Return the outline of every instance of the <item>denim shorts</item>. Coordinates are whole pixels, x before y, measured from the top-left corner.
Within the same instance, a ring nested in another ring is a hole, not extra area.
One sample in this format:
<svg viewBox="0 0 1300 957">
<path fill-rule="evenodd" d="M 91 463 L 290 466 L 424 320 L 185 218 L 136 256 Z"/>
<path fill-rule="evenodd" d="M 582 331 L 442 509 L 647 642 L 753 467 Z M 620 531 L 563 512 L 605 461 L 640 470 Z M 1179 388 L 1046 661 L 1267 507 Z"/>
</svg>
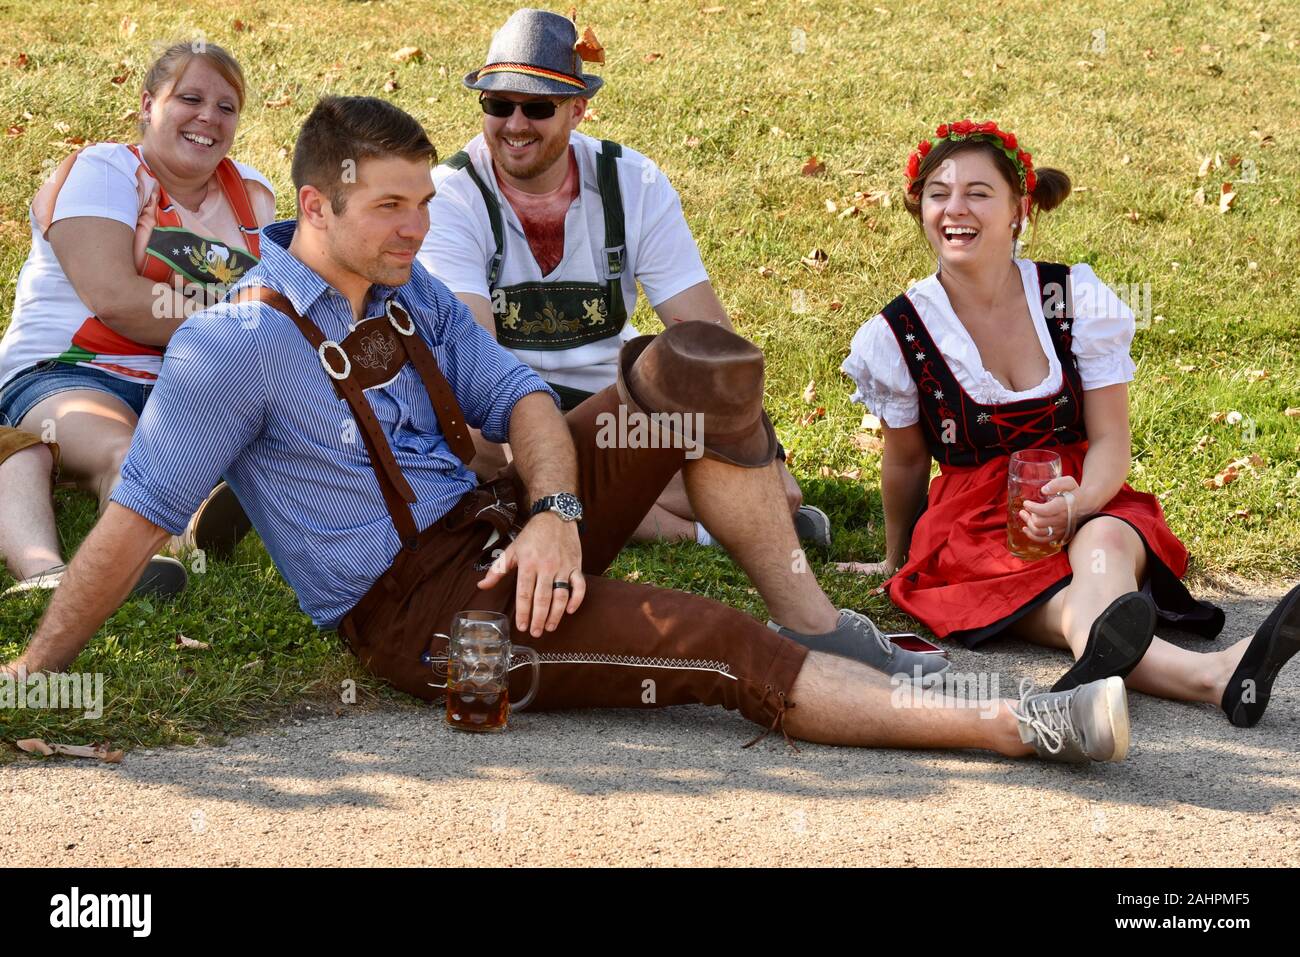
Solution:
<svg viewBox="0 0 1300 957">
<path fill-rule="evenodd" d="M 89 390 L 107 393 L 123 400 L 139 417 L 154 384 L 129 382 L 98 370 L 48 359 L 22 371 L 0 388 L 0 425 L 18 426 L 31 410 L 42 401 L 58 393 L 77 390 Z"/>
</svg>

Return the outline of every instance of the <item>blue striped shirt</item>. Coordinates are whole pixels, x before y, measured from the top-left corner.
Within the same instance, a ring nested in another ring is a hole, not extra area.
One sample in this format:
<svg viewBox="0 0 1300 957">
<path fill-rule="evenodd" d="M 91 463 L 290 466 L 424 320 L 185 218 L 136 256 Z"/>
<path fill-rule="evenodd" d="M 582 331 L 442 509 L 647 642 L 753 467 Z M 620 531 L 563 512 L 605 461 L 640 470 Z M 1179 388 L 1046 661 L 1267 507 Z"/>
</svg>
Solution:
<svg viewBox="0 0 1300 957">
<path fill-rule="evenodd" d="M 186 320 L 170 340 L 159 380 L 141 417 L 112 500 L 176 535 L 183 530 L 195 509 L 224 475 L 262 538 L 278 570 L 297 594 L 301 608 L 320 627 L 333 628 L 391 564 L 401 544 L 384 503 L 360 432 L 346 403 L 336 396 L 316 352 L 288 317 L 262 303 L 220 303 Z M 492 441 L 506 441 L 513 405 L 527 393 L 550 390 L 536 374 L 497 344 L 446 287 L 415 263 L 410 281 L 399 288 L 373 286 L 367 303 L 366 318 L 382 315 L 385 299 L 396 293 L 434 354 L 469 422 Z M 418 499 L 411 509 L 421 531 L 440 519 L 478 480 L 449 448 L 418 374 L 409 362 L 394 381 L 366 393 L 400 466 Z M 262 259 L 235 288 L 255 284 L 277 289 L 330 339 L 340 342 L 353 327 L 350 302 L 287 250 L 296 223 L 288 220 L 266 228 Z"/>
</svg>

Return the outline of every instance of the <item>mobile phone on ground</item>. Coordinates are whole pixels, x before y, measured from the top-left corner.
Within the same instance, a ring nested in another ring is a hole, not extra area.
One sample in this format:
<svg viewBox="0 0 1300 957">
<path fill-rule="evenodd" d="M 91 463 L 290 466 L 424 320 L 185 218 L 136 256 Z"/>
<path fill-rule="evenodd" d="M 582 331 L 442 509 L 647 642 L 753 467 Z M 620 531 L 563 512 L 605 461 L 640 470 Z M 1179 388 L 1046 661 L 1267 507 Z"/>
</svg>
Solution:
<svg viewBox="0 0 1300 957">
<path fill-rule="evenodd" d="M 884 637 L 893 642 L 901 649 L 922 654 L 935 654 L 947 657 L 947 650 L 929 641 L 914 633 L 902 633 L 890 634 L 886 633 Z"/>
</svg>

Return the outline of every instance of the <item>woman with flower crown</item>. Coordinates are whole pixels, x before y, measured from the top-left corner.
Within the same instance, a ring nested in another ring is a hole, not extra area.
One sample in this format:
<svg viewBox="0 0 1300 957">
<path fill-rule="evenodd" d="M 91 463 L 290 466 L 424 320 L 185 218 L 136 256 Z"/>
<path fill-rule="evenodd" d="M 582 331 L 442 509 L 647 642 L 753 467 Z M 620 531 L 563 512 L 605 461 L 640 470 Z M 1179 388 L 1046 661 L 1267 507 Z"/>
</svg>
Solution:
<svg viewBox="0 0 1300 957">
<path fill-rule="evenodd" d="M 886 561 L 843 568 L 884 575 L 891 600 L 939 635 L 972 646 L 1005 633 L 1069 651 L 1077 661 L 1053 687 L 1058 691 L 1117 674 L 1134 689 L 1165 697 L 1219 704 L 1235 725 L 1253 725 L 1264 712 L 1273 676 L 1295 647 L 1267 629 L 1220 652 L 1199 654 L 1152 637 L 1157 619 L 1212 639 L 1224 625 L 1223 611 L 1194 599 L 1181 582 L 1189 554 L 1167 526 L 1157 499 L 1126 485 L 1131 456 L 1127 389 L 1136 368 L 1129 355 L 1135 316 L 1086 264 L 1066 265 L 1015 258 L 1014 249 L 1024 228 L 1068 197 L 1071 180 L 1058 169 L 1034 169 L 1032 156 L 994 122 L 941 124 L 908 158 L 905 204 L 938 257 L 937 273 L 915 284 L 859 329 L 842 368 L 859 386 L 853 397 L 884 423 L 882 490 L 886 529 Z M 1018 532 L 1050 554 L 1030 561 L 1016 556 L 1008 548 L 1008 466 L 1013 452 L 1046 448 L 1060 455 L 1061 475 L 1043 486 L 1044 501 L 1028 501 L 1009 521 L 1022 523 Z M 929 483 L 931 458 L 939 462 L 941 473 Z"/>
</svg>

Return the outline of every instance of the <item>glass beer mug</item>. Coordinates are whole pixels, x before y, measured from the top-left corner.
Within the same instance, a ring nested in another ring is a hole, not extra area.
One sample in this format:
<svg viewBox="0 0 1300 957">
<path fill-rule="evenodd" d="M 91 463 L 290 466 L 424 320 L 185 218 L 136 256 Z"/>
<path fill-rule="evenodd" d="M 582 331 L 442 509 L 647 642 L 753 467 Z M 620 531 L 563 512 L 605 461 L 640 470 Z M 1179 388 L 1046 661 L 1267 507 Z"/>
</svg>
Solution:
<svg viewBox="0 0 1300 957">
<path fill-rule="evenodd" d="M 540 660 L 536 651 L 525 646 L 511 646 L 509 620 L 505 614 L 488 611 L 464 611 L 455 616 L 448 645 L 448 669 L 446 689 L 446 723 L 454 729 L 475 732 L 505 731 L 511 706 L 508 693 L 510 665 L 513 656 L 523 656 L 530 661 L 532 677 L 528 693 L 512 707 L 522 710 L 533 700 L 540 681 Z"/>
<path fill-rule="evenodd" d="M 1044 494 L 1041 487 L 1063 474 L 1059 453 L 1044 449 L 1031 449 L 1015 452 L 1010 457 L 1008 479 L 1007 546 L 1012 554 L 1026 561 L 1033 561 L 1056 554 L 1063 547 L 1060 541 L 1040 541 L 1028 536 L 1019 514 L 1025 502 L 1045 502 L 1050 496 Z"/>
</svg>

